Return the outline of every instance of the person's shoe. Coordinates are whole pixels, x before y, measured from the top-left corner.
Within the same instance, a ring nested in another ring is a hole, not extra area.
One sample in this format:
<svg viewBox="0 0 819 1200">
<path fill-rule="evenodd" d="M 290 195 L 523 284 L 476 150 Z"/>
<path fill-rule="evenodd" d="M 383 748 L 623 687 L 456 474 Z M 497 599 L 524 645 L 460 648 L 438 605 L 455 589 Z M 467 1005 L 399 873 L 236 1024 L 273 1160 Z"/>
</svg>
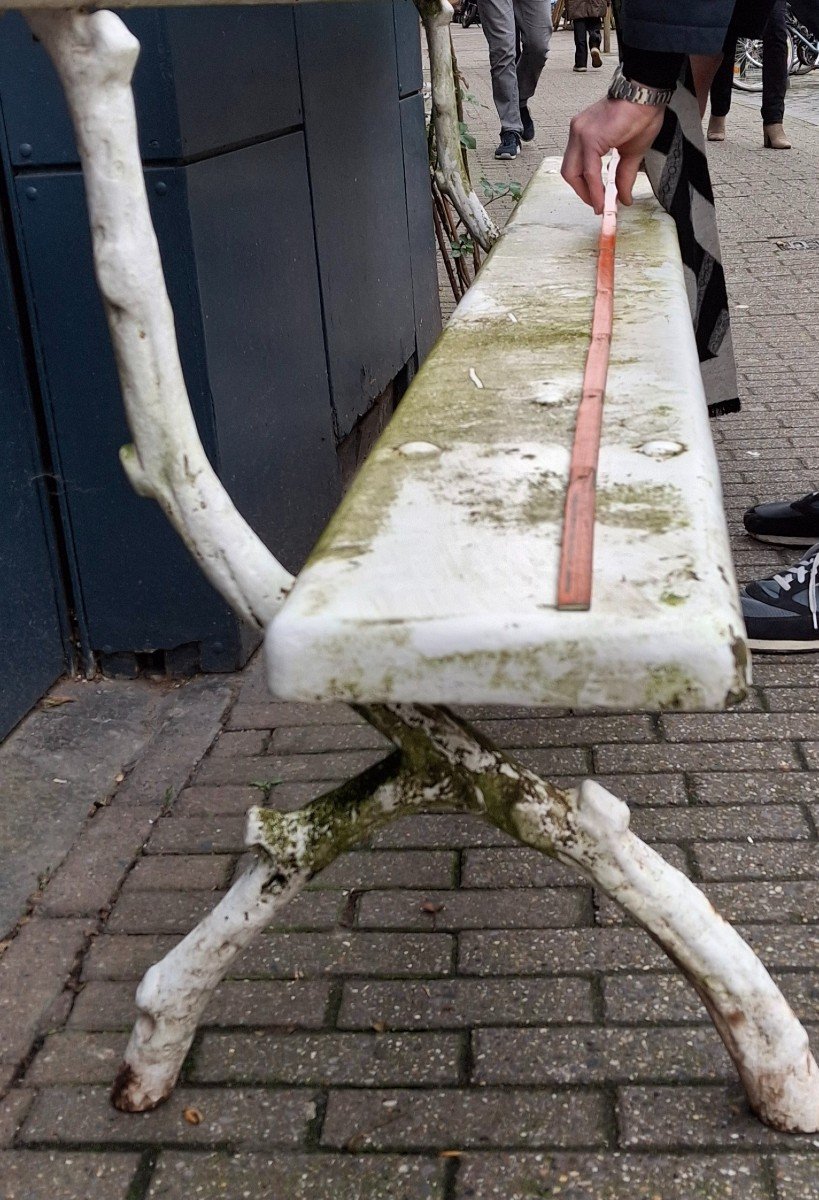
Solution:
<svg viewBox="0 0 819 1200">
<path fill-rule="evenodd" d="M 809 546 L 819 541 L 819 492 L 812 492 L 798 500 L 766 503 L 755 506 L 746 511 L 743 517 L 745 528 L 750 535 L 759 540 L 775 544 Z"/>
<path fill-rule="evenodd" d="M 520 139 L 518 134 L 513 131 L 502 131 L 500 142 L 495 151 L 494 157 L 497 159 L 512 159 L 517 157 L 520 152 Z"/>
<path fill-rule="evenodd" d="M 576 73 L 587 73 L 587 66 L 579 66 L 575 65 L 572 70 Z"/>
<path fill-rule="evenodd" d="M 764 147 L 779 150 L 790 150 L 792 146 L 786 135 L 782 123 L 763 125 L 764 141 Z"/>
<path fill-rule="evenodd" d="M 819 651 L 819 543 L 810 548 L 804 556 L 792 567 L 765 579 L 750 583 L 741 591 L 741 604 L 750 648 L 757 651 L 773 653 L 785 653 Z"/>
<path fill-rule="evenodd" d="M 591 47 L 590 51 L 590 55 L 593 68 L 601 68 L 603 64 L 603 59 L 599 48 L 595 47 Z"/>
<path fill-rule="evenodd" d="M 532 141 L 535 136 L 535 128 L 534 123 L 527 105 L 523 104 L 520 107 L 520 114 L 523 127 L 521 137 L 523 141 L 528 142 Z"/>
<path fill-rule="evenodd" d="M 713 142 L 721 142 L 725 140 L 726 126 L 726 120 L 724 116 L 717 116 L 711 115 L 707 129 L 707 140 Z"/>
</svg>

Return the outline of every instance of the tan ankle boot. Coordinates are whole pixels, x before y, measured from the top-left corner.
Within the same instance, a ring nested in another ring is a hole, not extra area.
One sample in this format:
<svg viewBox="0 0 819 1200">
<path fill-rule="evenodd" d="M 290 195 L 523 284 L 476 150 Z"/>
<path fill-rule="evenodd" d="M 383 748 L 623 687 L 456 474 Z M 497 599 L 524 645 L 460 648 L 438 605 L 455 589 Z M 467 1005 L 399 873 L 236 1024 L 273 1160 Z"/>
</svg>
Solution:
<svg viewBox="0 0 819 1200">
<path fill-rule="evenodd" d="M 787 150 L 792 148 L 791 143 L 786 136 L 782 123 L 763 125 L 765 148 L 770 148 L 780 150 Z"/>
<path fill-rule="evenodd" d="M 725 117 L 711 115 L 707 130 L 707 140 L 714 142 L 725 141 Z"/>
</svg>

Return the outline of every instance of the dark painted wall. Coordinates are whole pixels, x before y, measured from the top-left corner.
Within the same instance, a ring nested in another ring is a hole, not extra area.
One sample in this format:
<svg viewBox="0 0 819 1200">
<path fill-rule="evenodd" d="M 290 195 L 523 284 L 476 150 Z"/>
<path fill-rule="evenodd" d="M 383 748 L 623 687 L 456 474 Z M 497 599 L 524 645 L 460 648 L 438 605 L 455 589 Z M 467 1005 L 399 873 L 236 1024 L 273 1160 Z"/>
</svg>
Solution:
<svg viewBox="0 0 819 1200">
<path fill-rule="evenodd" d="M 434 339 L 440 322 L 425 147 L 419 29 L 412 0 L 328 6 L 128 12 L 124 19 L 143 44 L 134 84 L 146 181 L 176 317 L 186 380 L 205 447 L 243 514 L 290 569 L 298 568 L 339 498 L 337 446 L 403 370 L 413 370 Z M 6 194 L 11 226 L 11 254 L 19 264 L 18 315 L 30 330 L 36 369 L 35 405 L 56 473 L 55 503 L 78 639 L 90 651 L 111 655 L 193 646 L 205 667 L 229 669 L 239 664 L 252 643 L 203 579 L 154 505 L 133 495 L 118 466 L 117 449 L 128 438 L 99 298 L 93 281 L 84 194 L 66 108 L 50 65 L 17 14 L 8 14 L 0 31 L 0 101 Z M 23 479 L 19 465 L 0 464 L 0 473 Z"/>
</svg>

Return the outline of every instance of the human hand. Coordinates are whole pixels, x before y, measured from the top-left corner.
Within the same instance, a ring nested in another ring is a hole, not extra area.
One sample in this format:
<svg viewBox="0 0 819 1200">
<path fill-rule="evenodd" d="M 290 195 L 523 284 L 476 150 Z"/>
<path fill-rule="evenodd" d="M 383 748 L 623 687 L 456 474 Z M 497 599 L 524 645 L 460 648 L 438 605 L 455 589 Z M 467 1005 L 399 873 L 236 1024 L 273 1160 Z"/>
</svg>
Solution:
<svg viewBox="0 0 819 1200">
<path fill-rule="evenodd" d="M 622 204 L 631 205 L 634 182 L 645 154 L 659 133 L 664 119 L 665 107 L 640 104 L 627 100 L 615 100 L 604 98 L 575 116 L 570 123 L 570 135 L 561 171 L 563 177 L 585 203 L 589 204 L 599 216 L 604 210 L 604 186 L 602 180 L 602 158 L 613 148 L 619 149 L 620 159 L 616 173 L 617 194 Z"/>
</svg>

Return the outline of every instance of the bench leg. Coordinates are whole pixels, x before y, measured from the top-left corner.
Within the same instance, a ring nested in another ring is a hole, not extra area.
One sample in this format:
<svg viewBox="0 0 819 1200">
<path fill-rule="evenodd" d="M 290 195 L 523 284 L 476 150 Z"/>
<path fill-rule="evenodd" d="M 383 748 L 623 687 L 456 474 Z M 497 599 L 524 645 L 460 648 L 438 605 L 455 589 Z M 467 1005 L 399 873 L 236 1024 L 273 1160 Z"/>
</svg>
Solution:
<svg viewBox="0 0 819 1200">
<path fill-rule="evenodd" d="M 404 767 L 401 754 L 394 754 L 358 777 L 291 814 L 256 807 L 249 812 L 246 844 L 259 848 L 259 857 L 206 918 L 143 977 L 136 994 L 138 1016 L 111 1094 L 114 1105 L 124 1111 L 143 1111 L 157 1107 L 172 1091 L 200 1020 L 214 991 L 240 953 L 303 888 L 307 882 L 342 853 L 400 815 L 413 811 L 451 810 L 458 802 L 446 778 L 425 783 Z"/>
<path fill-rule="evenodd" d="M 432 99 L 432 119 L 435 137 L 435 178 L 441 192 L 448 196 L 469 233 L 483 250 L 488 251 L 499 236 L 499 230 L 469 183 L 461 141 L 456 94 L 458 83 L 455 78 L 450 29 L 453 9 L 448 0 L 414 0 L 424 27 L 429 55 Z"/>
<path fill-rule="evenodd" d="M 807 1034 L 760 960 L 694 884 L 630 831 L 628 806 L 592 780 L 584 782 L 579 789 L 561 790 L 516 764 L 445 709 L 416 706 L 379 706 L 360 710 L 382 733 L 414 755 L 427 774 L 437 769 L 459 790 L 461 807 L 473 810 L 522 842 L 575 867 L 622 906 L 656 940 L 697 991 L 736 1066 L 754 1111 L 766 1123 L 785 1132 L 819 1131 L 819 1069 L 810 1051 Z"/>
</svg>

